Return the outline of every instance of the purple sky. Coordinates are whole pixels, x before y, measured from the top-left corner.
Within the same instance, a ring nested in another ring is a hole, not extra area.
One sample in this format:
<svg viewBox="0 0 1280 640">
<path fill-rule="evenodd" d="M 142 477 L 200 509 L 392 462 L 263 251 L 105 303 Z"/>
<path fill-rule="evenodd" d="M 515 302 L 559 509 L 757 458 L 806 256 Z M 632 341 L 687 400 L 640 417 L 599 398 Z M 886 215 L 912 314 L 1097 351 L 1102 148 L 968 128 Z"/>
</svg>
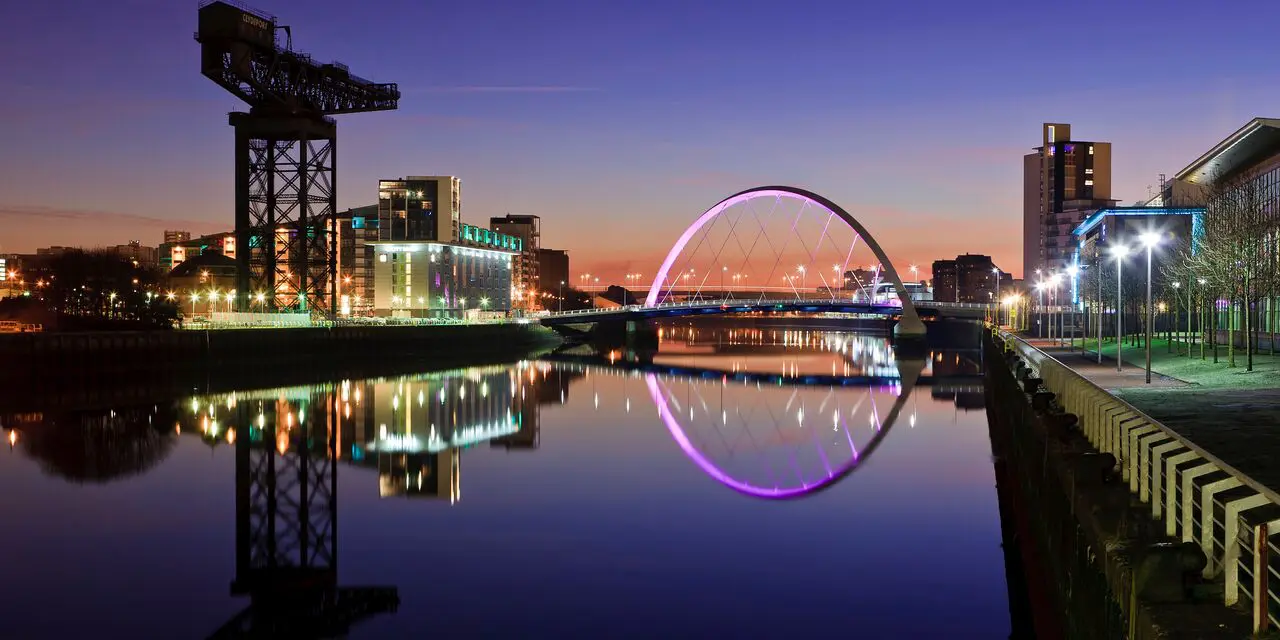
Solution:
<svg viewBox="0 0 1280 640">
<path fill-rule="evenodd" d="M 464 220 L 482 223 L 491 215 L 514 212 L 542 215 L 545 245 L 570 249 L 575 273 L 588 270 L 619 282 L 624 271 L 651 274 L 685 225 L 725 195 L 760 184 L 795 184 L 825 194 L 861 219 L 900 267 L 966 252 L 994 254 L 999 265 L 1016 273 L 1020 261 L 1021 157 L 1037 142 L 1042 121 L 1070 122 L 1077 138 L 1113 141 L 1115 195 L 1126 203 L 1144 197 L 1160 172 L 1172 174 L 1253 116 L 1273 116 L 1275 55 L 1268 21 L 1240 18 L 1267 14 L 1269 2 L 1239 0 L 1230 11 L 1161 2 L 1078 2 L 1069 6 L 1008 0 L 853 3 L 736 1 L 713 9 L 671 0 L 576 2 L 260 0 L 256 5 L 293 27 L 295 47 L 322 60 L 339 59 L 364 78 L 398 82 L 404 94 L 399 111 L 340 117 L 340 207 L 373 203 L 378 177 L 449 173 L 464 178 Z M 205 232 L 232 228 L 232 133 L 224 115 L 240 103 L 199 74 L 195 3 L 160 0 L 90 1 L 5 2 L 0 15 L 0 252 L 24 252 L 52 244 L 118 244 L 133 238 L 155 246 L 165 227 Z"/>
</svg>

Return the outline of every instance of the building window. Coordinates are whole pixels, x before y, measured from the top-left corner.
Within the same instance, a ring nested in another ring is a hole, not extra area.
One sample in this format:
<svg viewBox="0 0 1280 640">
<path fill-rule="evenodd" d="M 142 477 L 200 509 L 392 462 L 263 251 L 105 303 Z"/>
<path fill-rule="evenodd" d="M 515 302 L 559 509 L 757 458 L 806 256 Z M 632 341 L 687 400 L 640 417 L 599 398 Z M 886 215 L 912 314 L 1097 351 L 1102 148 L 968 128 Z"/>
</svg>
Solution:
<svg viewBox="0 0 1280 640">
<path fill-rule="evenodd" d="M 387 254 L 383 253 L 384 254 L 379 254 L 379 261 L 383 263 L 387 262 Z"/>
<path fill-rule="evenodd" d="M 1091 179 L 1086 179 L 1084 182 L 1085 186 L 1093 186 L 1093 180 Z"/>
<path fill-rule="evenodd" d="M 1093 170 L 1092 168 L 1089 168 L 1085 169 L 1085 174 L 1087 175 L 1091 175 L 1093 174 Z"/>
<path fill-rule="evenodd" d="M 1047 127 L 1047 142 L 1051 144 L 1055 142 L 1055 127 L 1051 125 Z"/>
<path fill-rule="evenodd" d="M 1089 145 L 1088 150 L 1088 154 L 1090 155 L 1094 155 L 1094 149 L 1093 145 Z"/>
</svg>

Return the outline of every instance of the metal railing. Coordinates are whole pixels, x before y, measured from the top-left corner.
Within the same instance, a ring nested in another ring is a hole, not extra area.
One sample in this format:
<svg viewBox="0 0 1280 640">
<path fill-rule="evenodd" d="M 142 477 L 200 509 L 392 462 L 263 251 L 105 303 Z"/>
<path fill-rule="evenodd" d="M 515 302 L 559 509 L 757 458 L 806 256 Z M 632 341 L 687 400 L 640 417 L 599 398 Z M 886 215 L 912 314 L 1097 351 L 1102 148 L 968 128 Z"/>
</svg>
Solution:
<svg viewBox="0 0 1280 640">
<path fill-rule="evenodd" d="M 1097 450 L 1114 455 L 1131 492 L 1151 507 L 1152 517 L 1164 522 L 1166 535 L 1199 545 L 1207 560 L 1202 576 L 1211 579 L 1222 578 L 1224 585 L 1224 604 L 1251 608 L 1255 633 L 1280 625 L 1274 612 L 1280 610 L 1280 599 L 1273 584 L 1280 585 L 1280 547 L 1270 539 L 1280 528 L 1280 494 L 1264 486 L 1020 338 L 1000 330 L 1005 346 L 1016 351 L 1067 412 L 1077 415 L 1083 433 Z"/>
<path fill-rule="evenodd" d="M 806 304 L 838 306 L 855 305 L 864 305 L 870 308 L 893 309 L 901 306 L 891 303 L 870 303 L 853 300 L 834 299 L 830 297 L 816 298 L 758 299 L 743 298 L 706 300 L 691 302 L 669 302 L 646 306 L 641 304 L 573 310 L 543 312 L 537 317 L 557 317 L 583 315 L 594 315 L 640 311 L 648 309 L 683 308 L 691 309 L 706 308 L 716 308 L 724 306 L 757 306 Z M 971 303 L 943 302 L 928 300 L 913 300 L 913 304 L 917 307 L 936 309 L 990 310 L 1000 306 L 990 303 Z"/>
</svg>

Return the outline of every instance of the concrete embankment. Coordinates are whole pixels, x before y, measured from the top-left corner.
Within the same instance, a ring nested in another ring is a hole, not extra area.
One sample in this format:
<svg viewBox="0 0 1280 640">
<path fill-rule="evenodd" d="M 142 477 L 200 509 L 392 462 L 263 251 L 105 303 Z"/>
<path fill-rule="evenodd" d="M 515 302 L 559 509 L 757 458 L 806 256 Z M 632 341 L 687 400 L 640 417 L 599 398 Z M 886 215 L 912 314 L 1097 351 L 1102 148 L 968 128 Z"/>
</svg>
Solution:
<svg viewBox="0 0 1280 640">
<path fill-rule="evenodd" d="M 554 332 L 537 324 L 510 324 L 317 328 L 190 331 L 14 334 L 0 336 L 0 394 L 12 404 L 28 394 L 44 397 L 93 393 L 113 393 L 123 386 L 145 395 L 157 392 L 246 388 L 262 385 L 299 384 L 344 378 L 412 372 L 416 370 L 516 360 L 554 347 L 560 341 Z"/>
<path fill-rule="evenodd" d="M 1249 637 L 1251 626 L 1247 611 L 1224 605 L 1222 579 L 1204 574 L 1209 560 L 1198 543 L 1169 536 L 1164 525 L 1152 515 L 1152 505 L 1131 492 L 1125 466 L 1131 462 L 1094 448 L 1082 430 L 1081 417 L 1065 411 L 1058 398 L 1015 352 L 1008 349 L 1001 336 L 984 337 L 987 407 L 1006 545 L 1015 545 L 1024 569 L 1036 638 L 1216 639 Z"/>
</svg>

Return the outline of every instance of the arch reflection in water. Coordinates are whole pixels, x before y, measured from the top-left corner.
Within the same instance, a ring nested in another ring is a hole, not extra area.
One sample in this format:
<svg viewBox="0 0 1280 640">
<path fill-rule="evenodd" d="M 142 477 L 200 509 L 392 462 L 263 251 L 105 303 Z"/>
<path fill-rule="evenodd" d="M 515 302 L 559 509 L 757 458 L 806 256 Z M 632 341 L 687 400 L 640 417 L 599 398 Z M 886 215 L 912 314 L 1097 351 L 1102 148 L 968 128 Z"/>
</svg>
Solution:
<svg viewBox="0 0 1280 640">
<path fill-rule="evenodd" d="M 777 386 L 746 380 L 730 382 L 729 375 L 709 382 L 705 377 L 674 377 L 645 373 L 646 386 L 663 423 L 683 452 L 703 471 L 726 486 L 747 495 L 767 499 L 798 498 L 825 489 L 857 469 L 872 454 L 897 421 L 907 403 L 924 366 L 924 360 L 899 361 L 900 382 L 890 385 L 871 383 L 857 390 L 843 385 L 823 386 L 777 380 Z"/>
</svg>

